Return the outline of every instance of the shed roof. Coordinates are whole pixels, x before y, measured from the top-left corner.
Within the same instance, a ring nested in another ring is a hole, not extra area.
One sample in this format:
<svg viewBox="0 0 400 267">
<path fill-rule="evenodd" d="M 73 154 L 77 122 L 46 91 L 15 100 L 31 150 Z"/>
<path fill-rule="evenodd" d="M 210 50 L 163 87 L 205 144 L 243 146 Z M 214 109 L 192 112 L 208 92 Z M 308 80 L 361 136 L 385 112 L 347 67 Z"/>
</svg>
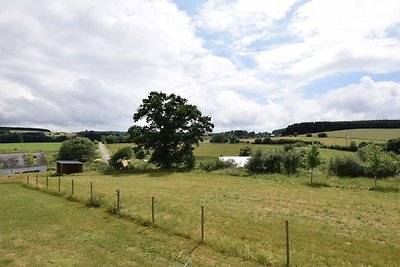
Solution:
<svg viewBox="0 0 400 267">
<path fill-rule="evenodd" d="M 80 164 L 82 165 L 83 163 L 79 161 L 67 160 L 58 160 L 57 163 L 64 164 Z"/>
</svg>

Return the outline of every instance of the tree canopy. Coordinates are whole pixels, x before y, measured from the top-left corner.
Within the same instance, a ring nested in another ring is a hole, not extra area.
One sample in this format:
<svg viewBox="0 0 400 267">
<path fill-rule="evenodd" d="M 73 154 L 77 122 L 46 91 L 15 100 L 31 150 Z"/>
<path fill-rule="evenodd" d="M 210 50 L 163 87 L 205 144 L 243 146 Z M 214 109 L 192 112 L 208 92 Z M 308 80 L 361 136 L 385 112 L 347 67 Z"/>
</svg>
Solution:
<svg viewBox="0 0 400 267">
<path fill-rule="evenodd" d="M 214 126 L 211 122 L 211 117 L 202 115 L 202 114 L 195 105 L 188 104 L 187 100 L 177 95 L 173 94 L 168 95 L 164 93 L 152 91 L 149 95 L 142 103 L 133 117 L 134 121 L 137 122 L 144 119 L 146 123 L 145 126 L 134 125 L 128 131 L 136 145 L 135 150 L 143 149 L 148 153 L 152 152 L 150 157 L 150 161 L 160 167 L 165 168 L 177 167 L 180 168 L 193 168 L 195 160 L 193 154 L 194 145 L 198 145 L 199 141 L 203 141 L 203 136 L 212 131 Z"/>
<path fill-rule="evenodd" d="M 95 147 L 93 143 L 88 138 L 80 137 L 75 137 L 75 138 L 68 140 L 64 141 L 61 146 L 59 152 L 58 159 L 65 160 L 77 160 L 85 162 L 86 161 L 92 159 L 95 155 Z"/>
</svg>

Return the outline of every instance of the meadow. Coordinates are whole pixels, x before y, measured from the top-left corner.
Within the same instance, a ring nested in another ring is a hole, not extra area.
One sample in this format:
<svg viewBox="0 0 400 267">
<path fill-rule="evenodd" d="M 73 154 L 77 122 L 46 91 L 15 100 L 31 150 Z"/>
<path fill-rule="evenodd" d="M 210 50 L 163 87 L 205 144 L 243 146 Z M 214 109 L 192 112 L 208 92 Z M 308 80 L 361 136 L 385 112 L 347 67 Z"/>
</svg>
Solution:
<svg viewBox="0 0 400 267">
<path fill-rule="evenodd" d="M 8 212 L 1 214 L 0 223 L 1 237 L 0 264 L 23 265 L 91 265 L 89 258 L 95 258 L 97 265 L 137 265 L 172 266 L 176 265 L 197 266 L 254 266 L 258 265 L 284 266 L 286 262 L 285 245 L 285 221 L 289 220 L 291 266 L 399 266 L 400 240 L 400 182 L 399 177 L 380 180 L 377 188 L 373 188 L 373 180 L 368 178 L 343 179 L 328 175 L 323 165 L 315 174 L 313 184 L 309 184 L 309 174 L 305 171 L 293 176 L 277 175 L 249 175 L 243 170 L 230 169 L 211 172 L 194 171 L 188 172 L 171 172 L 155 171 L 140 173 L 104 175 L 88 171 L 82 174 L 58 177 L 49 175 L 49 188 L 46 183 L 47 174 L 40 173 L 38 179 L 38 189 L 52 194 L 44 194 L 9 182 L 14 180 L 26 185 L 26 175 L 17 175 L 12 177 L 0 176 L 0 200 Z M 249 146 L 253 149 L 270 150 L 280 148 L 276 145 L 230 144 L 215 144 L 204 141 L 194 152 L 199 161 L 214 159 L 221 155 L 238 155 L 240 147 Z M 99 209 L 85 208 L 84 204 L 90 199 L 90 183 L 93 183 L 94 198 L 105 204 Z M 205 242 L 200 245 L 200 209 L 203 204 L 205 208 Z M 121 215 L 114 215 L 109 212 L 116 206 L 116 189 L 121 189 Z M 336 150 L 320 149 L 326 163 L 331 156 L 350 153 Z M 151 224 L 151 197 L 155 197 L 155 225 Z M 124 146 L 133 144 L 106 144 L 112 153 Z M 54 255 L 45 257 L 52 248 L 45 246 L 46 241 L 58 250 Z M 34 173 L 29 180 L 32 189 L 36 187 Z M 64 262 L 60 260 L 69 253 L 74 256 Z M 72 178 L 74 182 L 74 193 L 71 198 Z M 60 193 L 57 189 L 60 178 Z M 66 201 L 73 198 L 76 202 Z M 38 225 L 50 225 L 45 228 Z"/>
<path fill-rule="evenodd" d="M 61 195 L 67 198 L 71 193 L 71 180 L 74 180 L 74 198 L 84 204 L 90 196 L 90 183 L 92 182 L 95 197 L 102 197 L 105 203 L 104 212 L 116 205 L 116 189 L 121 189 L 121 217 L 133 221 L 135 226 L 145 226 L 152 230 L 151 223 L 151 197 L 155 197 L 155 224 L 158 233 L 181 237 L 195 243 L 200 241 L 200 206 L 205 205 L 205 246 L 213 251 L 250 265 L 262 265 L 281 266 L 285 264 L 285 232 L 284 223 L 287 219 L 290 225 L 291 259 L 292 266 L 399 266 L 400 236 L 398 229 L 400 222 L 400 199 L 395 191 L 382 192 L 369 190 L 373 181 L 365 178 L 351 180 L 332 177 L 319 173 L 313 185 L 308 184 L 308 177 L 306 173 L 291 177 L 282 175 L 234 176 L 225 171 L 220 171 L 208 173 L 196 171 L 184 173 L 158 172 L 135 174 L 103 175 L 92 173 L 60 177 Z M 400 188 L 398 177 L 378 182 L 382 188 Z M 58 177 L 49 177 L 49 192 L 58 195 Z M 39 189 L 47 190 L 44 176 L 39 176 Z M 35 178 L 30 178 L 31 187 L 35 187 Z M 20 176 L 21 181 L 25 181 L 25 176 Z"/>
</svg>

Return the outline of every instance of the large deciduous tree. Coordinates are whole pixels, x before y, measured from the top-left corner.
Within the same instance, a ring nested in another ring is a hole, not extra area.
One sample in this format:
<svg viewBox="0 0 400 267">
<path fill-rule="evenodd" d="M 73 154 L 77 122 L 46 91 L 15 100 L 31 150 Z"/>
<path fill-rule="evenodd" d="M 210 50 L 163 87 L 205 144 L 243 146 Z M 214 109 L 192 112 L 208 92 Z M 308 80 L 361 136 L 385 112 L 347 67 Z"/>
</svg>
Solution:
<svg viewBox="0 0 400 267">
<path fill-rule="evenodd" d="M 198 145 L 199 141 L 203 141 L 203 136 L 212 131 L 213 127 L 210 116 L 203 116 L 196 106 L 189 104 L 187 100 L 174 94 L 167 95 L 161 92 L 151 92 L 147 98 L 143 100 L 137 111 L 133 116 L 134 121 L 138 122 L 143 119 L 146 121 L 145 126 L 134 125 L 129 130 L 132 140 L 138 145 L 134 148 L 138 150 L 142 149 L 151 154 L 150 161 L 160 167 L 165 168 L 170 168 L 174 167 L 181 168 L 190 168 L 194 167 L 195 160 L 193 154 L 194 145 Z"/>
</svg>

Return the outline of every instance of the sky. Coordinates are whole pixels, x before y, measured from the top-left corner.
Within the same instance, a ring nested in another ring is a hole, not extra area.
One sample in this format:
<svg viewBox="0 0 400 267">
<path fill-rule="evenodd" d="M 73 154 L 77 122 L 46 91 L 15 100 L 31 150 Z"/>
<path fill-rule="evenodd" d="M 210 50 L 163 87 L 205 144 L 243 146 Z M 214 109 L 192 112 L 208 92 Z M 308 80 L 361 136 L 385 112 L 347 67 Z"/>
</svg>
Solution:
<svg viewBox="0 0 400 267">
<path fill-rule="evenodd" d="M 340 120 L 400 119 L 400 0 L 308 0 L 202 0 L 198 1 L 176 0 L 121 0 L 117 1 L 97 0 L 0 0 L 0 126 L 44 127 L 54 131 L 108 130 L 125 131 L 134 124 L 132 117 L 144 98 L 152 91 L 178 94 L 197 106 L 202 113 L 212 117 L 215 132 L 239 129 L 260 132 L 283 128 L 290 124 L 305 121 Z"/>
</svg>

